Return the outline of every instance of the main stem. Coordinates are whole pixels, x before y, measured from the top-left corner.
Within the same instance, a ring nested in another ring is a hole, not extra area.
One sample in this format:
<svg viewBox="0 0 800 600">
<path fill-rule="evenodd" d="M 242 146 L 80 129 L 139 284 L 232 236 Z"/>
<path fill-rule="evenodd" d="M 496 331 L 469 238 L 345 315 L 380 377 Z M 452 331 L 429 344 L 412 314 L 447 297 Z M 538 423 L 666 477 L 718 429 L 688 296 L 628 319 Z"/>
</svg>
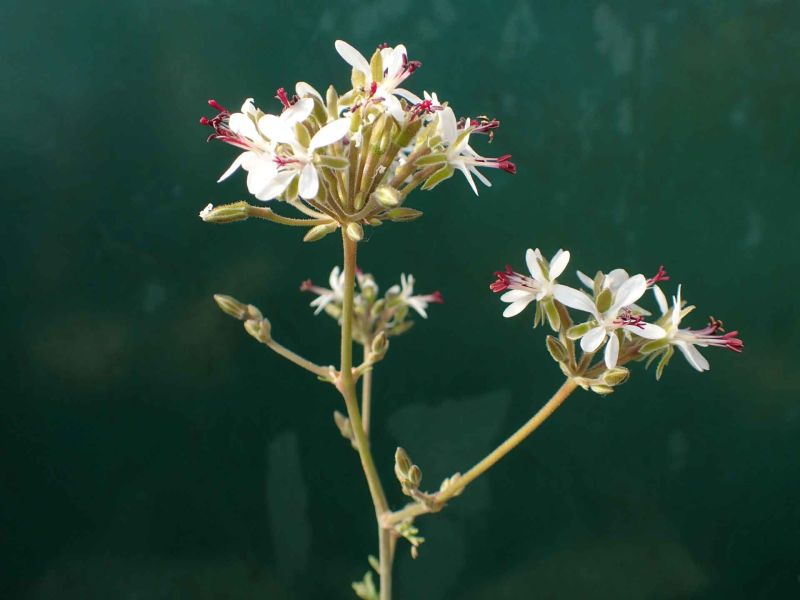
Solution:
<svg viewBox="0 0 800 600">
<path fill-rule="evenodd" d="M 388 511 L 388 506 L 379 476 L 376 469 L 362 421 L 359 409 L 352 369 L 352 335 L 354 311 L 354 293 L 357 250 L 357 243 L 349 239 L 346 234 L 346 228 L 342 227 L 344 266 L 343 305 L 341 347 L 341 387 L 352 429 L 356 439 L 358 452 L 374 505 L 379 536 L 380 586 L 380 600 L 391 600 L 392 576 L 392 563 L 391 540 L 392 532 L 381 527 L 381 516 Z"/>
</svg>

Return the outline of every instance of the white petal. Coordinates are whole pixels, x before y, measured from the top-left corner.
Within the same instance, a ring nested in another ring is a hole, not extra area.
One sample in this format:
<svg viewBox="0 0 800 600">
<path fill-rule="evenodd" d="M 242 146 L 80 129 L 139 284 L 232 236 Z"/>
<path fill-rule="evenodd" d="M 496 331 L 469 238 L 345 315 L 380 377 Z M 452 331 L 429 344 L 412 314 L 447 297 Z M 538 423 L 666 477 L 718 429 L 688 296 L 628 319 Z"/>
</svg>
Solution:
<svg viewBox="0 0 800 600">
<path fill-rule="evenodd" d="M 647 284 L 644 275 L 639 274 L 630 278 L 619 286 L 619 289 L 616 291 L 614 303 L 610 309 L 610 314 L 615 314 L 623 307 L 631 305 L 643 295 L 647 288 Z"/>
<path fill-rule="evenodd" d="M 653 285 L 653 292 L 662 315 L 665 315 L 669 309 L 667 299 L 665 295 L 658 285 Z"/>
<path fill-rule="evenodd" d="M 383 66 L 385 71 L 389 77 L 395 76 L 403 70 L 404 66 L 405 58 L 407 55 L 406 49 L 404 45 L 399 45 L 389 51 L 388 56 L 384 57 Z"/>
<path fill-rule="evenodd" d="M 648 339 L 660 339 L 666 336 L 665 330 L 659 326 L 644 322 L 643 327 L 639 327 L 631 325 L 627 325 L 622 328 L 640 337 Z"/>
<path fill-rule="evenodd" d="M 681 285 L 678 286 L 677 296 L 673 298 L 674 305 L 673 310 L 671 317 L 672 324 L 676 327 L 679 325 L 681 318 L 682 307 L 681 292 Z"/>
<path fill-rule="evenodd" d="M 523 311 L 533 299 L 533 296 L 529 296 L 528 298 L 519 299 L 511 304 L 505 309 L 503 313 L 503 317 L 509 318 L 517 315 Z"/>
<path fill-rule="evenodd" d="M 323 147 L 334 143 L 340 140 L 349 132 L 350 122 L 350 118 L 341 118 L 330 123 L 321 128 L 311 139 L 309 149 L 314 149 Z"/>
<path fill-rule="evenodd" d="M 300 177 L 298 194 L 304 199 L 309 200 L 315 198 L 319 189 L 319 183 L 317 171 L 313 164 L 307 163 L 302 170 Z"/>
<path fill-rule="evenodd" d="M 407 300 L 408 305 L 416 311 L 422 317 L 427 319 L 426 304 L 418 299 L 412 297 Z"/>
<path fill-rule="evenodd" d="M 248 138 L 255 141 L 260 138 L 255 124 L 249 116 L 242 113 L 235 113 L 230 115 L 229 122 L 229 127 L 231 131 L 237 134 Z"/>
<path fill-rule="evenodd" d="M 458 135 L 457 130 L 457 123 L 455 115 L 451 107 L 446 107 L 445 109 L 439 112 L 439 124 L 444 141 L 448 144 L 452 144 L 456 139 Z"/>
<path fill-rule="evenodd" d="M 604 356 L 605 363 L 607 368 L 611 369 L 615 367 L 617 363 L 619 350 L 619 340 L 616 334 L 611 334 L 605 349 Z"/>
<path fill-rule="evenodd" d="M 340 275 L 340 266 L 334 266 L 329 276 L 329 284 L 330 288 L 335 290 L 338 287 Z"/>
<path fill-rule="evenodd" d="M 277 175 L 277 169 L 273 163 L 264 161 L 258 161 L 252 165 L 248 172 L 247 181 L 248 191 L 252 194 L 258 196 L 274 179 Z"/>
<path fill-rule="evenodd" d="M 244 156 L 250 152 L 245 152 L 236 157 L 236 158 L 228 168 L 219 178 L 217 181 L 219 183 L 226 179 L 236 171 L 242 164 L 244 160 Z"/>
<path fill-rule="evenodd" d="M 256 113 L 256 109 L 254 105 L 254 98 L 247 98 L 243 104 L 241 108 L 240 112 L 248 115 Z"/>
<path fill-rule="evenodd" d="M 404 98 L 413 104 L 419 104 L 423 100 L 413 93 L 403 88 L 394 88 L 394 94 Z"/>
<path fill-rule="evenodd" d="M 286 121 L 274 115 L 266 114 L 261 117 L 258 122 L 258 128 L 265 137 L 272 141 L 280 143 L 296 143 L 296 136 L 291 126 L 288 125 Z"/>
<path fill-rule="evenodd" d="M 354 68 L 366 74 L 370 74 L 370 68 L 369 63 L 361 53 L 349 44 L 341 40 L 336 40 L 335 45 L 336 50 L 343 59 Z"/>
<path fill-rule="evenodd" d="M 305 120 L 310 114 L 314 106 L 313 99 L 305 97 L 307 98 L 302 98 L 281 113 L 280 118 L 282 120 L 288 125 L 292 126 L 297 123 Z"/>
<path fill-rule="evenodd" d="M 582 272 L 578 270 L 576 273 L 579 279 L 583 284 L 593 290 L 594 283 L 593 279 L 589 277 Z"/>
<path fill-rule="evenodd" d="M 378 92 L 384 99 L 383 103 L 387 112 L 397 121 L 402 123 L 404 120 L 404 113 L 403 108 L 399 100 L 393 95 L 391 93 L 384 90 L 382 93 Z"/>
<path fill-rule="evenodd" d="M 469 170 L 463 162 L 459 162 L 452 165 L 462 172 L 467 180 L 475 195 L 479 195 L 477 187 Z"/>
<path fill-rule="evenodd" d="M 506 302 L 513 302 L 522 298 L 532 296 L 534 295 L 532 293 L 524 290 L 511 290 L 504 293 L 500 298 L 501 301 Z"/>
<path fill-rule="evenodd" d="M 278 173 L 260 192 L 255 195 L 257 199 L 264 201 L 272 200 L 284 192 L 284 191 L 296 174 L 296 172 L 291 170 L 286 170 Z"/>
<path fill-rule="evenodd" d="M 583 336 L 580 343 L 581 347 L 584 352 L 595 352 L 600 346 L 606 338 L 606 331 L 603 326 L 599 326 L 592 329 Z"/>
<path fill-rule="evenodd" d="M 553 294 L 556 300 L 569 307 L 596 315 L 596 308 L 594 303 L 585 293 L 564 285 L 558 284 L 555 285 Z"/>
<path fill-rule="evenodd" d="M 492 187 L 491 181 L 480 172 L 474 165 L 470 165 L 468 168 L 473 175 L 487 187 Z"/>
<path fill-rule="evenodd" d="M 541 254 L 538 248 L 535 250 L 529 248 L 526 252 L 526 263 L 529 270 L 534 279 L 540 282 L 546 282 L 547 280 L 544 275 L 539 264 L 538 259 L 541 258 Z"/>
<path fill-rule="evenodd" d="M 302 98 L 306 96 L 312 96 L 320 100 L 323 105 L 325 104 L 323 99 L 320 93 L 313 87 L 309 84 L 305 82 L 298 82 L 295 88 L 295 92 L 298 97 Z"/>
<path fill-rule="evenodd" d="M 551 281 L 557 278 L 565 269 L 570 259 L 570 252 L 560 250 L 553 258 L 550 264 L 549 273 L 550 279 Z"/>
<path fill-rule="evenodd" d="M 677 344 L 677 346 L 691 366 L 692 366 L 697 370 L 701 372 L 709 370 L 710 366 L 708 362 L 693 345 L 683 342 Z"/>
</svg>

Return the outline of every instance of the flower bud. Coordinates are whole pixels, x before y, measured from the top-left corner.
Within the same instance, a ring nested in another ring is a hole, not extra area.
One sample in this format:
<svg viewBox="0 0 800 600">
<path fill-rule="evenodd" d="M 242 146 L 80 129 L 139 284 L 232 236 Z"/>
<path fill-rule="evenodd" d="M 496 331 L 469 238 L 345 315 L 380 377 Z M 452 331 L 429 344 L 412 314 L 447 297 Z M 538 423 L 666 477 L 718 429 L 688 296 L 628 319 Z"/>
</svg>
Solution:
<svg viewBox="0 0 800 600">
<path fill-rule="evenodd" d="M 406 451 L 402 447 L 398 447 L 395 454 L 395 473 L 398 479 L 402 483 L 407 477 L 407 471 L 411 468 L 412 464 L 411 460 Z"/>
<path fill-rule="evenodd" d="M 378 82 L 382 81 L 383 77 L 383 64 L 382 55 L 380 49 L 377 49 L 374 53 L 371 58 L 370 63 L 370 68 L 372 80 Z"/>
<path fill-rule="evenodd" d="M 329 234 L 335 231 L 337 227 L 337 223 L 331 222 L 312 227 L 306 234 L 303 239 L 304 242 L 314 242 L 320 240 Z"/>
<path fill-rule="evenodd" d="M 358 223 L 352 222 L 346 226 L 346 235 L 351 241 L 358 242 L 362 240 L 364 234 L 362 226 Z"/>
<path fill-rule="evenodd" d="M 606 385 L 600 384 L 590 385 L 590 389 L 596 393 L 602 395 L 607 395 L 613 392 L 613 388 Z"/>
<path fill-rule="evenodd" d="M 604 383 L 609 386 L 613 387 L 624 383 L 630 377 L 630 371 L 624 367 L 615 367 L 615 368 L 607 370 L 602 377 Z"/>
<path fill-rule="evenodd" d="M 338 103 L 339 98 L 337 93 L 333 85 L 330 85 L 326 92 L 326 101 L 327 105 L 328 113 L 331 119 L 335 119 L 339 118 Z"/>
<path fill-rule="evenodd" d="M 244 201 L 233 203 L 215 207 L 210 203 L 198 214 L 204 222 L 220 224 L 248 220 L 250 205 Z"/>
<path fill-rule="evenodd" d="M 254 319 L 249 319 L 244 323 L 244 327 L 249 334 L 260 342 L 265 343 L 269 343 L 271 340 L 271 323 L 266 319 L 262 319 L 258 320 Z"/>
<path fill-rule="evenodd" d="M 213 297 L 220 309 L 225 313 L 238 320 L 244 320 L 248 313 L 247 306 L 230 296 L 219 294 L 215 294 Z"/>
<path fill-rule="evenodd" d="M 553 359 L 557 362 L 565 362 L 568 358 L 568 353 L 566 347 L 556 338 L 550 335 L 546 337 L 547 348 Z"/>
<path fill-rule="evenodd" d="M 384 208 L 391 209 L 399 206 L 402 202 L 402 197 L 399 191 L 391 186 L 381 185 L 374 192 L 371 197 Z"/>
<path fill-rule="evenodd" d="M 382 357 L 387 352 L 389 344 L 385 331 L 381 331 L 372 341 L 371 348 L 371 352 L 376 355 Z"/>
<path fill-rule="evenodd" d="M 421 217 L 424 214 L 418 210 L 406 207 L 400 207 L 389 210 L 386 214 L 388 219 L 394 222 L 408 222 L 413 221 Z"/>
<path fill-rule="evenodd" d="M 421 470 L 417 465 L 412 465 L 408 470 L 407 475 L 408 485 L 413 488 L 418 488 L 421 482 L 422 475 Z"/>
<path fill-rule="evenodd" d="M 349 418 L 348 418 L 338 411 L 334 411 L 333 415 L 335 423 L 341 434 L 345 438 L 352 442 L 354 439 L 353 431 L 350 422 Z"/>
</svg>

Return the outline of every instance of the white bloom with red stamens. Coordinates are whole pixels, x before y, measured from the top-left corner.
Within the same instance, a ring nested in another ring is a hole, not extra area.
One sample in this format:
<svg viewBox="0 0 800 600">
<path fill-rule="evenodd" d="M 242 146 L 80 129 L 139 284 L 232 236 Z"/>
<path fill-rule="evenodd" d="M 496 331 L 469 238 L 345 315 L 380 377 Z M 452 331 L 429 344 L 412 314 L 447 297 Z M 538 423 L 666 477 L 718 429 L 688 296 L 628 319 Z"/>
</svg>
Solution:
<svg viewBox="0 0 800 600">
<path fill-rule="evenodd" d="M 422 318 L 427 318 L 427 309 L 430 303 L 442 303 L 444 302 L 439 291 L 426 295 L 414 295 L 414 288 L 415 278 L 410 274 L 401 274 L 401 286 L 395 285 L 388 290 L 387 294 L 397 294 L 404 304 L 414 309 Z"/>
<path fill-rule="evenodd" d="M 678 348 L 692 367 L 701 372 L 709 370 L 710 366 L 706 358 L 695 347 L 723 347 L 739 353 L 743 350 L 743 341 L 737 337 L 739 332 L 735 331 L 722 334 L 716 332 L 723 331 L 721 322 L 711 318 L 708 326 L 700 330 L 680 329 L 679 326 L 682 319 L 694 310 L 695 306 L 684 307 L 681 295 L 681 286 L 678 287 L 677 295 L 672 298 L 673 303 L 672 310 L 668 307 L 666 297 L 658 287 L 654 285 L 654 293 L 663 315 L 662 320 L 666 334 L 662 341 Z M 649 350 L 646 345 L 641 351 L 646 352 Z M 660 343 L 653 346 L 663 347 Z"/>
<path fill-rule="evenodd" d="M 315 308 L 314 314 L 318 315 L 324 310 L 326 306 L 332 303 L 339 304 L 343 303 L 344 293 L 344 273 L 337 265 L 332 270 L 329 277 L 329 282 L 330 288 L 324 288 L 313 284 L 311 280 L 304 281 L 301 285 L 301 291 L 309 291 L 318 295 L 309 305 Z"/>
<path fill-rule="evenodd" d="M 591 328 L 579 336 L 581 348 L 585 352 L 596 352 L 608 338 L 604 354 L 605 365 L 610 369 L 616 367 L 619 351 L 619 338 L 616 332 L 621 329 L 628 333 L 648 339 L 660 339 L 666 335 L 665 330 L 656 325 L 644 322 L 643 317 L 632 312 L 630 308 L 647 290 L 647 279 L 641 274 L 622 280 L 615 289 L 607 288 L 610 293 L 610 306 L 601 312 L 595 301 L 583 292 L 557 283 L 554 289 L 554 297 L 564 305 L 590 314 L 595 318 Z"/>
<path fill-rule="evenodd" d="M 374 80 L 369 62 L 356 48 L 341 40 L 336 40 L 335 47 L 340 56 L 354 69 L 362 74 L 365 82 L 365 90 L 374 102 L 383 104 L 389 114 L 399 122 L 403 122 L 405 118 L 403 108 L 397 96 L 404 98 L 414 105 L 421 102 L 420 98 L 408 90 L 399 87 L 401 83 L 411 75 L 421 64 L 417 61 L 408 61 L 406 47 L 402 44 L 395 47 L 385 47 L 380 50 L 383 68 L 383 74 L 381 80 Z"/>
<path fill-rule="evenodd" d="M 564 271 L 570 259 L 570 253 L 561 249 L 555 253 L 547 266 L 538 248 L 526 250 L 526 261 L 531 277 L 514 272 L 497 272 L 498 280 L 492 284 L 491 289 L 497 292 L 507 290 L 500 299 L 508 304 L 502 315 L 507 318 L 519 315 L 532 301 L 542 301 L 553 296 L 556 280 Z"/>
<path fill-rule="evenodd" d="M 442 139 L 445 146 L 446 161 L 449 166 L 462 172 L 467 180 L 474 193 L 478 196 L 478 190 L 473 178 L 474 174 L 486 187 L 491 187 L 491 183 L 483 174 L 478 171 L 478 167 L 498 168 L 513 174 L 517 171 L 515 164 L 510 161 L 511 155 L 505 155 L 498 158 L 486 158 L 479 155 L 469 144 L 469 137 L 476 129 L 468 118 L 465 120 L 463 128 L 459 128 L 458 122 L 453 111 L 450 107 L 446 107 L 438 113 L 438 132 Z"/>
</svg>

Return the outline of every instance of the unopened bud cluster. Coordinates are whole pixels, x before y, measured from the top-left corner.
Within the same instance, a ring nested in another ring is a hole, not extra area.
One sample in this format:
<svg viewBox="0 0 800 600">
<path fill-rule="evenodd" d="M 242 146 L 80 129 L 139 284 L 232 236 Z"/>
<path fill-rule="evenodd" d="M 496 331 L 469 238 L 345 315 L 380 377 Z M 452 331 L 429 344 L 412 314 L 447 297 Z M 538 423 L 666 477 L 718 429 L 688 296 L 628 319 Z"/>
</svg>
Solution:
<svg viewBox="0 0 800 600">
<path fill-rule="evenodd" d="M 440 101 L 437 94 L 425 92 L 422 97 L 400 86 L 422 65 L 408 58 L 405 46 L 381 46 L 373 52 L 369 60 L 349 44 L 339 40 L 334 47 L 351 68 L 350 88 L 340 94 L 331 84 L 323 94 L 304 81 L 296 84 L 293 95 L 280 88 L 275 95 L 282 109 L 275 115 L 257 108 L 252 98 L 246 100 L 239 111 L 233 113 L 212 99 L 208 103 L 219 112 L 212 118 L 202 117 L 201 123 L 214 129 L 209 138 L 226 142 L 242 151 L 220 178 L 221 182 L 240 168 L 247 172 L 247 189 L 257 200 L 268 201 L 275 199 L 291 204 L 313 222 L 305 241 L 316 241 L 341 226 L 353 241 L 361 240 L 364 225 L 378 226 L 385 221 L 405 222 L 422 216 L 420 211 L 403 206 L 409 193 L 418 188 L 428 191 L 460 170 L 476 195 L 478 191 L 475 179 L 488 186 L 492 184 L 479 169 L 494 168 L 513 173 L 517 170 L 509 155 L 493 158 L 482 157 L 469 145 L 476 135 L 485 134 L 491 142 L 500 121 L 483 116 L 459 118 L 447 102 Z M 212 205 L 200 214 L 206 221 L 231 222 L 247 219 L 247 209 L 237 203 L 215 213 Z"/>
<path fill-rule="evenodd" d="M 647 366 L 657 360 L 656 379 L 660 378 L 676 347 L 682 353 L 692 367 L 701 372 L 709 369 L 709 364 L 697 347 L 723 347 L 741 353 L 743 344 L 736 331 L 725 333 L 721 322 L 710 316 L 708 326 L 697 330 L 680 327 L 681 321 L 696 308 L 685 304 L 679 286 L 670 306 L 664 293 L 657 284 L 670 280 L 662 266 L 653 277 L 648 278 L 641 274 L 631 276 L 623 269 L 615 269 L 607 273 L 600 271 L 592 278 L 579 271 L 576 275 L 587 290 L 580 290 L 558 283 L 558 279 L 564 272 L 570 259 L 570 252 L 559 250 L 548 262 L 538 249 L 529 249 L 525 255 L 529 274 L 516 272 L 510 267 L 496 273 L 496 280 L 489 286 L 493 292 L 502 293 L 501 300 L 508 304 L 503 314 L 507 318 L 519 314 L 535 301 L 534 327 L 546 320 L 557 336 L 549 335 L 546 340 L 547 349 L 564 373 L 583 387 L 600 394 L 610 393 L 629 378 L 630 372 L 624 365 L 633 361 L 645 361 Z M 659 317 L 638 304 L 648 289 L 652 291 Z M 581 351 L 581 356 L 577 355 L 576 341 Z M 602 358 L 594 359 L 602 348 Z"/>
</svg>

